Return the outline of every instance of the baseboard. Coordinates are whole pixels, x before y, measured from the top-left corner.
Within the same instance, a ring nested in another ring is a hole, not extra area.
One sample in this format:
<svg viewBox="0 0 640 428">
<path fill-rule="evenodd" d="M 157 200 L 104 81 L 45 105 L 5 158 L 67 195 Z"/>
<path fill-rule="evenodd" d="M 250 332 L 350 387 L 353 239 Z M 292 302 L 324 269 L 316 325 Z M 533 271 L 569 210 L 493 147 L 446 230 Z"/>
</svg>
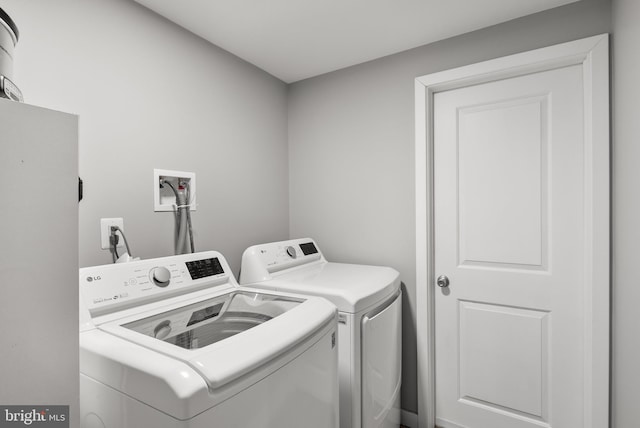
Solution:
<svg viewBox="0 0 640 428">
<path fill-rule="evenodd" d="M 465 426 L 459 425 L 457 424 L 444 419 L 436 418 L 435 425 L 436 423 L 436 428 L 440 427 L 445 428 L 466 428 Z"/>
<path fill-rule="evenodd" d="M 409 428 L 418 428 L 418 418 L 417 414 L 403 409 L 401 411 L 401 422 L 404 427 Z"/>
</svg>

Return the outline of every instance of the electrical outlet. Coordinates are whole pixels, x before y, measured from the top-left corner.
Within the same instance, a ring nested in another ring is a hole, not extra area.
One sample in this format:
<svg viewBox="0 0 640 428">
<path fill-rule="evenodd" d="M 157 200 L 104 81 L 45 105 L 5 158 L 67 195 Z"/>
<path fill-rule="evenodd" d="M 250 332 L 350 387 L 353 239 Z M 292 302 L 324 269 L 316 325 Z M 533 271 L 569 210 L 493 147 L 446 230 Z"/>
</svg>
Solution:
<svg viewBox="0 0 640 428">
<path fill-rule="evenodd" d="M 110 249 L 110 243 L 109 238 L 111 234 L 111 226 L 118 226 L 124 232 L 123 222 L 123 218 L 102 218 L 100 222 L 101 232 L 101 243 L 102 249 Z M 124 240 L 119 233 L 119 241 L 116 247 L 125 247 Z"/>
</svg>

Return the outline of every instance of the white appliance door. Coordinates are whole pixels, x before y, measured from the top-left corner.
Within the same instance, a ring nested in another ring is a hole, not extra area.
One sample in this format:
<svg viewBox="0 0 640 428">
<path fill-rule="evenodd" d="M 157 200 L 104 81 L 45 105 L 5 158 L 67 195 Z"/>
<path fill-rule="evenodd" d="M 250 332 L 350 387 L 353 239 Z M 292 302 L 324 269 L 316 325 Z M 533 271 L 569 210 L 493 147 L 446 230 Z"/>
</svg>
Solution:
<svg viewBox="0 0 640 428">
<path fill-rule="evenodd" d="M 448 276 L 449 286 L 442 280 L 435 292 L 436 346 L 436 425 L 444 427 L 513 428 L 552 427 L 582 427 L 584 422 L 585 344 L 585 273 L 589 267 L 585 248 L 586 208 L 590 190 L 585 183 L 585 155 L 583 87 L 583 70 L 579 65 L 442 92 L 434 95 L 435 187 L 435 274 Z"/>
<path fill-rule="evenodd" d="M 398 428 L 400 421 L 401 352 L 402 338 L 401 316 L 402 306 L 401 293 L 399 293 L 392 302 L 381 311 L 363 317 L 362 326 L 362 428 Z"/>
<path fill-rule="evenodd" d="M 78 355 L 78 289 L 77 285 L 78 259 L 78 156 L 77 140 L 78 118 L 75 116 L 11 101 L 0 98 L 0 181 L 3 185 L 4 192 L 0 214 L 0 234 L 2 241 L 0 248 L 0 335 L 2 342 L 0 353 L 0 402 L 4 405 L 53 404 L 70 405 L 71 427 L 77 420 L 79 390 Z"/>
</svg>

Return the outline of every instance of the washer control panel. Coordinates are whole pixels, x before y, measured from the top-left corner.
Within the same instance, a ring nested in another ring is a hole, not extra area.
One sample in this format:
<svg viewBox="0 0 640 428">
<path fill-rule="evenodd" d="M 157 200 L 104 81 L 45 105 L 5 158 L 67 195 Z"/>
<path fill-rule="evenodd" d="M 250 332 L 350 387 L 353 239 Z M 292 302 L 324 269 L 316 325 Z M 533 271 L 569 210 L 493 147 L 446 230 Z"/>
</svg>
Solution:
<svg viewBox="0 0 640 428">
<path fill-rule="evenodd" d="M 280 267 L 292 265 L 297 265 L 297 261 L 303 262 L 317 260 L 318 258 L 318 250 L 313 242 L 295 243 L 288 243 L 272 246 L 266 246 L 262 248 L 260 253 L 265 264 L 268 268 L 275 267 Z"/>
<path fill-rule="evenodd" d="M 223 256 L 215 251 L 176 256 L 80 269 L 79 274 L 80 297 L 92 315 L 99 315 L 117 310 L 125 306 L 128 307 L 162 299 L 208 287 L 238 286 Z"/>
<path fill-rule="evenodd" d="M 324 259 L 321 253 L 313 240 L 306 238 L 256 245 L 248 248 L 244 253 L 242 259 L 242 266 L 240 282 L 243 284 L 247 284 L 266 280 L 270 278 L 272 273 L 314 262 L 319 261 Z"/>
<path fill-rule="evenodd" d="M 224 270 L 218 258 L 209 258 L 200 260 L 188 261 L 185 263 L 190 275 L 193 280 L 207 277 L 214 276 L 224 273 Z"/>
</svg>

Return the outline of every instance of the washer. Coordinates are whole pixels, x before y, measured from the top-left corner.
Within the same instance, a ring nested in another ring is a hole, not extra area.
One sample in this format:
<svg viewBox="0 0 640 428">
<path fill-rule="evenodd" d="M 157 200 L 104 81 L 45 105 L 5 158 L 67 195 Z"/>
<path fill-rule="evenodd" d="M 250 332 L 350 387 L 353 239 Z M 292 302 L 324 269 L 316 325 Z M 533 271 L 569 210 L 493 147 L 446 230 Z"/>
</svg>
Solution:
<svg viewBox="0 0 640 428">
<path fill-rule="evenodd" d="M 81 426 L 85 428 L 131 428 L 148 427 L 163 428 L 256 427 L 275 428 L 299 426 L 300 421 L 305 421 L 305 426 L 317 428 L 336 428 L 339 419 L 338 399 L 337 310 L 325 299 L 239 287 L 224 257 L 219 252 L 206 252 L 79 269 L 81 315 L 80 320 Z"/>
<path fill-rule="evenodd" d="M 401 293 L 399 273 L 392 268 L 327 262 L 313 239 L 306 238 L 253 246 L 244 251 L 239 283 L 279 292 L 292 292 L 325 297 L 337 306 L 339 311 L 339 324 L 340 428 L 398 428 L 400 421 L 401 352 Z"/>
</svg>

